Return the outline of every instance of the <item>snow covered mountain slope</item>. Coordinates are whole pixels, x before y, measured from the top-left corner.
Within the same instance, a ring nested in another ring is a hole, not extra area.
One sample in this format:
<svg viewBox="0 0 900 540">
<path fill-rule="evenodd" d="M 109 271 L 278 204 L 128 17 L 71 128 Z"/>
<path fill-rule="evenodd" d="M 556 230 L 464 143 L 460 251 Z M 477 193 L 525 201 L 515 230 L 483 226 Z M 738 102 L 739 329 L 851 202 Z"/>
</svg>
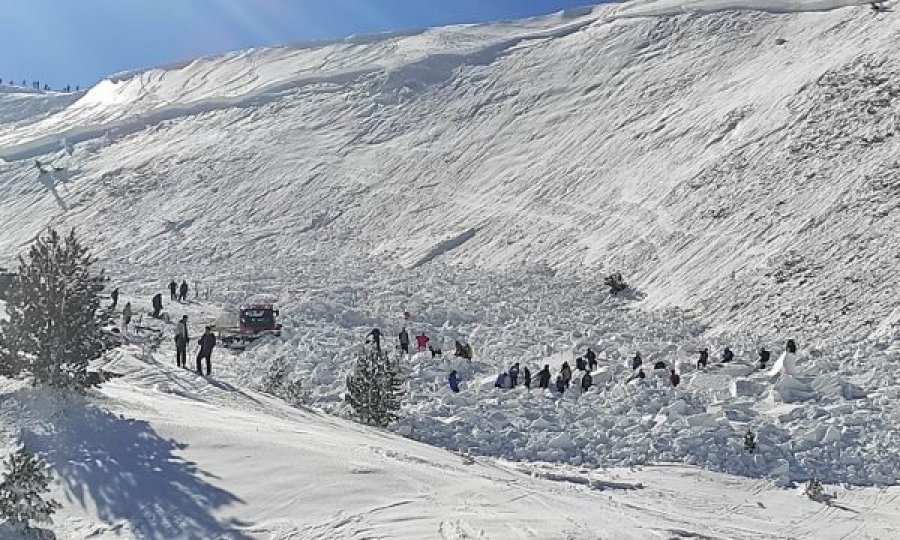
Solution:
<svg viewBox="0 0 900 540">
<path fill-rule="evenodd" d="M 679 305 L 693 309 L 720 328 L 743 328 L 781 337 L 860 339 L 877 331 L 888 338 L 897 329 L 898 185 L 898 14 L 853 7 L 813 13 L 714 10 L 741 6 L 776 11 L 830 8 L 859 2 L 710 2 L 651 2 L 616 5 L 521 22 L 455 27 L 306 46 L 244 51 L 116 77 L 94 87 L 77 101 L 24 124 L 15 112 L 0 115 L 0 253 L 8 261 L 46 224 L 81 226 L 117 276 L 188 274 L 225 288 L 236 270 L 278 284 L 307 286 L 300 267 L 318 261 L 335 269 L 363 264 L 374 274 L 398 264 L 407 269 L 446 262 L 499 270 L 546 264 L 595 282 L 606 272 L 619 271 L 645 294 L 647 307 Z M 60 170 L 38 174 L 33 159 L 55 164 Z"/>
<path fill-rule="evenodd" d="M 837 498 L 832 506 L 814 502 L 796 492 L 774 488 L 769 482 L 735 478 L 684 467 L 655 467 L 601 471 L 561 465 L 512 463 L 477 457 L 471 459 L 305 409 L 294 409 L 271 397 L 234 386 L 230 374 L 242 358 L 217 354 L 214 380 L 172 367 L 167 355 L 147 355 L 137 345 L 126 347 L 108 367 L 124 375 L 85 397 L 59 395 L 0 381 L 0 443 L 7 434 L 19 435 L 52 463 L 58 480 L 53 493 L 64 505 L 53 526 L 58 538 L 139 539 L 205 538 L 282 540 L 368 538 L 511 539 L 802 538 L 891 537 L 897 531 L 898 488 L 828 488 Z"/>
</svg>

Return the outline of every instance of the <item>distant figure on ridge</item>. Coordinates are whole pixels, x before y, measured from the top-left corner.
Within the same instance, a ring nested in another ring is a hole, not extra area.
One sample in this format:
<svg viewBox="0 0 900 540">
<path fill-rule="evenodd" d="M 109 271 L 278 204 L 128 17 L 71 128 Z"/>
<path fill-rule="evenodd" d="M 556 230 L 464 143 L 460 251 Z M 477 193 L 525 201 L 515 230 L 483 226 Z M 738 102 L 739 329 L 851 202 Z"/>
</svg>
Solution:
<svg viewBox="0 0 900 540">
<path fill-rule="evenodd" d="M 160 313 L 163 308 L 162 298 L 162 294 L 158 293 L 152 297 L 152 309 L 153 307 L 152 317 L 156 318 L 160 318 Z"/>
<path fill-rule="evenodd" d="M 177 291 L 178 289 L 178 285 L 173 279 L 169 284 L 170 295 L 170 299 L 173 301 L 177 301 L 178 299 L 178 295 Z"/>
<path fill-rule="evenodd" d="M 186 281 L 182 281 L 179 291 L 179 302 L 183 302 L 187 301 L 188 291 L 188 285 Z"/>
</svg>

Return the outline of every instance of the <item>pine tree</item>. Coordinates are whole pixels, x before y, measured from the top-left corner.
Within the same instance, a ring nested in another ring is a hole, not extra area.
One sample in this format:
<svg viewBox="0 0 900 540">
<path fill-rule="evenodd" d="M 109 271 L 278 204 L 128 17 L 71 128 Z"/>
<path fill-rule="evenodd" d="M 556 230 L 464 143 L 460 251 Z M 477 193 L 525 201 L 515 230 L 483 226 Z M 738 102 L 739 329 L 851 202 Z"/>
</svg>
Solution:
<svg viewBox="0 0 900 540">
<path fill-rule="evenodd" d="M 347 377 L 345 400 L 352 408 L 356 417 L 364 423 L 381 427 L 385 427 L 391 422 L 397 419 L 403 396 L 403 386 L 399 374 L 399 362 L 392 362 L 387 352 L 380 352 L 373 350 L 366 350 L 359 355 L 353 373 Z"/>
<path fill-rule="evenodd" d="M 100 304 L 99 293 L 103 290 L 105 277 L 91 273 L 94 260 L 76 237 L 74 230 L 63 239 L 54 229 L 49 229 L 46 235 L 37 238 L 31 248 L 27 258 L 19 257 L 20 269 L 7 294 L 6 305 L 8 320 L 0 323 L 0 372 L 15 376 L 30 372 L 35 383 L 59 387 L 83 387 L 87 385 L 87 366 L 90 361 L 100 356 L 104 348 L 99 311 Z"/>
<path fill-rule="evenodd" d="M 28 448 L 24 446 L 17 451 L 11 454 L 4 464 L 6 471 L 0 484 L 0 518 L 16 529 L 27 529 L 32 521 L 38 523 L 52 523 L 52 514 L 60 507 L 59 503 L 52 499 L 45 500 L 45 496 L 49 491 L 50 473 L 45 463 L 30 452 Z"/>
</svg>

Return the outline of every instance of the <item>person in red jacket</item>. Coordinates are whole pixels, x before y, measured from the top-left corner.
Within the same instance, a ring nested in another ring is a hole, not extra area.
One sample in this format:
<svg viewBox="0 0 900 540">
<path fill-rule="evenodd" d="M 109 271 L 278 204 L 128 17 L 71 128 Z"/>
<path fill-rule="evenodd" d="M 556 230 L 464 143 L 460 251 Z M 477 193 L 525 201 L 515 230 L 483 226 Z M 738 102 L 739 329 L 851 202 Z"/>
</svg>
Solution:
<svg viewBox="0 0 900 540">
<path fill-rule="evenodd" d="M 416 337 L 417 346 L 420 353 L 426 350 L 429 339 L 423 332 Z"/>
</svg>

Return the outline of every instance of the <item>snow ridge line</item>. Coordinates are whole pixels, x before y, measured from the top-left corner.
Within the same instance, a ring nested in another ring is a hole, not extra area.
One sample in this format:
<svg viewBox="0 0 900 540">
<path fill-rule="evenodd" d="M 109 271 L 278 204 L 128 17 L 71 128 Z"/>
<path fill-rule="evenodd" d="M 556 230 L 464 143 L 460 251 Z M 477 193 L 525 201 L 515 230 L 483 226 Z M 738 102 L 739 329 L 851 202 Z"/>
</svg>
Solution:
<svg viewBox="0 0 900 540">
<path fill-rule="evenodd" d="M 490 42 L 481 47 L 465 52 L 434 53 L 413 61 L 406 65 L 393 68 L 379 65 L 322 76 L 274 82 L 260 87 L 240 96 L 203 99 L 191 104 L 167 104 L 152 112 L 91 126 L 81 126 L 64 128 L 23 143 L 0 147 L 0 159 L 10 162 L 32 159 L 62 149 L 64 139 L 67 146 L 103 137 L 115 130 L 115 136 L 124 136 L 163 122 L 182 117 L 198 115 L 228 108 L 243 108 L 261 105 L 282 97 L 285 93 L 311 85 L 330 83 L 340 86 L 374 73 L 385 72 L 389 80 L 410 70 L 420 75 L 422 68 L 436 63 L 442 68 L 434 71 L 438 76 L 430 79 L 431 84 L 444 80 L 455 68 L 468 63 L 483 65 L 498 57 L 503 51 L 514 47 L 526 40 L 560 38 L 579 31 L 595 22 L 593 17 L 587 16 L 581 20 L 555 27 L 528 32 L 495 42 Z"/>
</svg>

